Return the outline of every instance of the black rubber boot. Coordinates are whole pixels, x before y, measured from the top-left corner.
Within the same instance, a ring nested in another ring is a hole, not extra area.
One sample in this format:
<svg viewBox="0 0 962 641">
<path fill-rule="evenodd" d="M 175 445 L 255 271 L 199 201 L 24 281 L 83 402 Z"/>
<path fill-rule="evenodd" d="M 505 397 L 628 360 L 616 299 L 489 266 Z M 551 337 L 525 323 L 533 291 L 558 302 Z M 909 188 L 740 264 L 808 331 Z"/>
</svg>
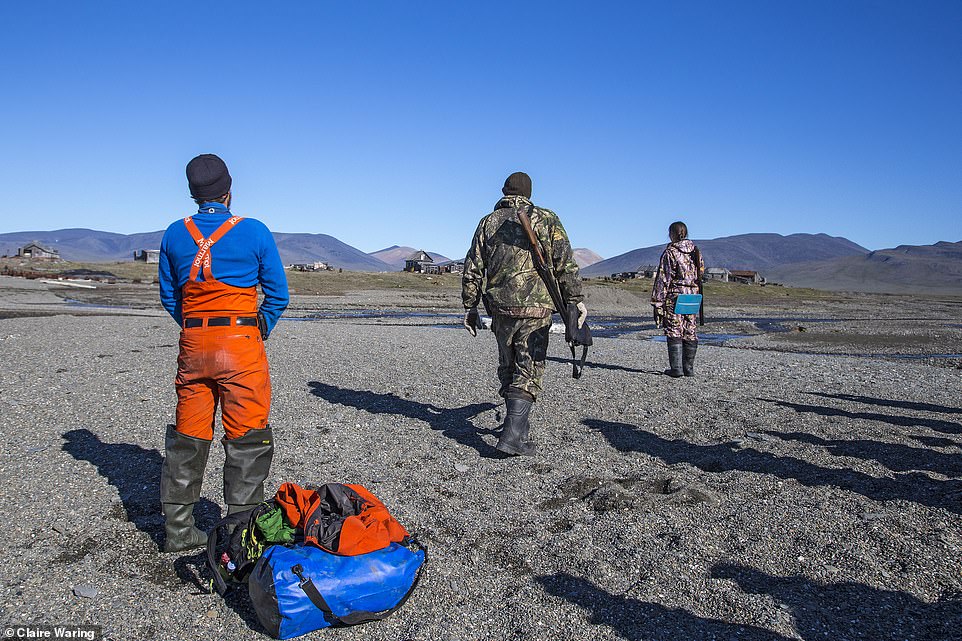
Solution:
<svg viewBox="0 0 962 641">
<path fill-rule="evenodd" d="M 681 339 L 674 339 L 668 338 L 668 352 L 670 369 L 664 371 L 665 374 L 674 378 L 682 377 L 684 375 L 683 370 L 683 345 Z"/>
<path fill-rule="evenodd" d="M 160 492 L 163 513 L 166 521 L 165 528 L 166 537 L 164 547 L 164 552 L 177 552 L 205 546 L 207 542 L 207 535 L 195 526 L 193 515 L 194 504 L 199 500 L 203 477 L 209 453 L 211 441 L 190 437 L 175 431 L 173 426 L 168 426 L 165 442 L 165 457 L 161 473 Z"/>
<path fill-rule="evenodd" d="M 697 341 L 683 341 L 683 358 L 682 360 L 684 376 L 689 377 L 694 377 L 694 363 L 698 345 Z"/>
<path fill-rule="evenodd" d="M 225 452 L 224 475 L 224 498 L 229 514 L 251 509 L 264 500 L 264 482 L 270 470 L 273 454 L 273 435 L 270 426 L 262 429 L 252 429 L 242 437 L 222 440 Z"/>
<path fill-rule="evenodd" d="M 535 445 L 527 440 L 530 428 L 529 421 L 529 415 L 533 402 L 527 399 L 515 398 L 506 398 L 506 416 L 496 448 L 500 451 L 510 455 L 521 455 L 528 456 L 535 452 Z"/>
</svg>

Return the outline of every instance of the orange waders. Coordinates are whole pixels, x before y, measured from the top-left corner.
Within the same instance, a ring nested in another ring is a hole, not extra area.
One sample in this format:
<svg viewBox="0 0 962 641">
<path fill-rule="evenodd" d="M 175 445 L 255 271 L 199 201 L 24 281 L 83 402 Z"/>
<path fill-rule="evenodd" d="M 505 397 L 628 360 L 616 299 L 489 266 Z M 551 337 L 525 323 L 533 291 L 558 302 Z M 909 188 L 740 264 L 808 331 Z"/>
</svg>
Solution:
<svg viewBox="0 0 962 641">
<path fill-rule="evenodd" d="M 161 479 L 161 499 L 167 522 L 165 551 L 176 551 L 198 547 L 206 543 L 206 535 L 194 526 L 193 507 L 199 498 L 205 468 L 213 435 L 216 410 L 220 403 L 225 436 L 224 497 L 230 513 L 250 508 L 264 500 L 263 483 L 269 471 L 273 453 L 273 436 L 268 424 L 271 389 L 265 348 L 257 324 L 257 287 L 239 288 L 217 281 L 212 274 L 210 248 L 242 219 L 232 216 L 206 240 L 190 217 L 183 222 L 199 247 L 188 280 L 182 288 L 183 326 L 175 385 L 177 394 L 176 425 L 168 429 L 165 445 L 166 453 Z M 201 270 L 205 279 L 198 280 Z"/>
<path fill-rule="evenodd" d="M 176 429 L 179 433 L 207 440 L 213 439 L 213 426 L 217 404 L 221 405 L 223 426 L 227 440 L 243 437 L 250 429 L 261 429 L 267 425 L 271 392 L 266 351 L 256 323 L 257 307 L 257 292 L 255 287 L 244 288 L 234 287 L 217 281 L 211 271 L 210 247 L 228 232 L 241 218 L 232 216 L 206 240 L 190 217 L 184 222 L 199 248 L 188 279 L 182 289 L 182 304 L 184 328 L 181 334 L 176 383 L 177 396 Z M 205 279 L 197 280 L 201 269 Z"/>
</svg>

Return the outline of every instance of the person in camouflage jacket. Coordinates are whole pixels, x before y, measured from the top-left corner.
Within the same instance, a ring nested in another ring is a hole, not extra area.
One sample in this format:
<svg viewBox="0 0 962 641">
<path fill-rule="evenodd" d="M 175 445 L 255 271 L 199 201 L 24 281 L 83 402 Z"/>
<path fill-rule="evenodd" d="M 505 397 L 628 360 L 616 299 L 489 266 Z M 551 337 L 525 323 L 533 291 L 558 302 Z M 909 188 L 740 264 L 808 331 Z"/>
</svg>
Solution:
<svg viewBox="0 0 962 641">
<path fill-rule="evenodd" d="M 673 377 L 694 376 L 694 362 L 697 349 L 697 314 L 674 314 L 674 304 L 679 294 L 699 294 L 698 283 L 705 270 L 700 252 L 693 242 L 687 238 L 688 232 L 685 222 L 676 221 L 669 228 L 669 237 L 671 241 L 662 254 L 652 290 L 651 301 L 654 311 L 655 322 L 663 327 L 667 339 L 670 369 L 664 372 Z"/>
<path fill-rule="evenodd" d="M 558 216 L 550 210 L 532 205 L 531 199 L 531 179 L 521 171 L 508 177 L 502 190 L 504 197 L 498 201 L 493 211 L 480 221 L 465 260 L 462 282 L 462 301 L 466 311 L 464 325 L 474 336 L 479 323 L 478 304 L 483 303 L 492 319 L 492 330 L 496 337 L 499 351 L 498 377 L 501 385 L 499 393 L 506 401 L 506 417 L 497 446 L 499 450 L 512 455 L 533 453 L 535 447 L 527 440 L 529 429 L 528 417 L 532 405 L 542 390 L 549 331 L 554 304 L 543 281 L 535 269 L 529 240 L 517 216 L 519 208 L 527 212 L 545 257 L 559 284 L 564 302 L 578 304 L 580 327 L 588 314 L 583 302 L 579 271 L 566 233 Z"/>
</svg>

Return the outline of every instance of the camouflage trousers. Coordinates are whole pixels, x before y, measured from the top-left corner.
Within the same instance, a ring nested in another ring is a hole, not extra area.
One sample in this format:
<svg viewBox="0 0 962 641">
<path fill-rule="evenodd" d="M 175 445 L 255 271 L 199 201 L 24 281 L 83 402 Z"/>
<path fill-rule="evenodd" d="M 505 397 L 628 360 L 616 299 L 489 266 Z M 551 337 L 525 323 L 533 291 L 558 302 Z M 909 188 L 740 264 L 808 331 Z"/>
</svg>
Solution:
<svg viewBox="0 0 962 641">
<path fill-rule="evenodd" d="M 539 318 L 516 318 L 494 313 L 492 320 L 492 329 L 497 341 L 499 352 L 498 376 L 501 384 L 499 395 L 505 398 L 513 396 L 535 401 L 542 390 L 542 387 L 551 317 Z"/>
<path fill-rule="evenodd" d="M 666 304 L 666 312 L 664 324 L 664 328 L 665 336 L 670 339 L 680 339 L 684 341 L 688 341 L 697 342 L 697 329 L 698 315 L 694 314 L 690 314 L 682 315 L 673 313 L 674 307 L 674 302 L 672 298 Z"/>
</svg>

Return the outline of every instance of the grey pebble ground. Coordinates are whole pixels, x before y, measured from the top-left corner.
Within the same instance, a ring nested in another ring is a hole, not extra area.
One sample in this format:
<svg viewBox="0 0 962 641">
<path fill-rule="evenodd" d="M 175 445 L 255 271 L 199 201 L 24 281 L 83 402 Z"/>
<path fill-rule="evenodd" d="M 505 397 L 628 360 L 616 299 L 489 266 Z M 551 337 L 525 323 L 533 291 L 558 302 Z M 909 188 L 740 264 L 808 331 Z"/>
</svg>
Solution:
<svg viewBox="0 0 962 641">
<path fill-rule="evenodd" d="M 284 483 L 361 482 L 429 547 L 429 563 L 418 590 L 401 610 L 383 622 L 313 633 L 305 639 L 458 641 L 514 639 L 629 640 L 789 639 L 962 640 L 962 370 L 917 362 L 701 346 L 695 379 L 673 380 L 658 373 L 665 367 L 664 344 L 639 340 L 598 338 L 584 379 L 572 381 L 563 342 L 555 335 L 549 351 L 547 389 L 533 412 L 533 435 L 540 449 L 532 458 L 501 459 L 493 447 L 503 410 L 496 393 L 494 336 L 483 331 L 476 340 L 454 328 L 334 320 L 281 323 L 268 343 L 274 390 L 272 421 L 278 446 L 268 488 Z M 0 319 L 2 446 L 0 453 L 0 621 L 11 623 L 88 623 L 102 626 L 105 639 L 266 639 L 241 593 L 226 600 L 208 593 L 202 555 L 158 553 L 163 527 L 157 502 L 164 429 L 173 419 L 177 328 L 162 314 Z M 201 525 L 211 524 L 221 511 L 221 449 L 213 448 L 198 513 Z"/>
</svg>

